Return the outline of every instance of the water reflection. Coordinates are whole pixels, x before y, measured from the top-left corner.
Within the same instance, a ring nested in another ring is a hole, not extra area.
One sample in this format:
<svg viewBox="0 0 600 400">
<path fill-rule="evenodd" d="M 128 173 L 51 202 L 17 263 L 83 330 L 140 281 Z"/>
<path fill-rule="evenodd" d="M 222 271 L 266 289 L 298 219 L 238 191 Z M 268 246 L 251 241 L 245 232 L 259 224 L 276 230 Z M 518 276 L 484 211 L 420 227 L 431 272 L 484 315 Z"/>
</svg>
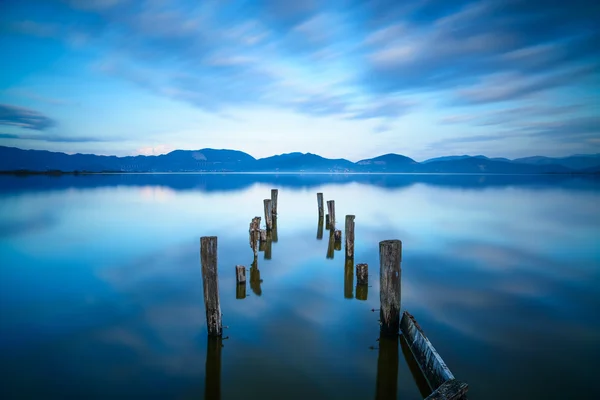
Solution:
<svg viewBox="0 0 600 400">
<path fill-rule="evenodd" d="M 277 216 L 274 215 L 272 221 L 272 225 L 271 238 L 273 243 L 277 243 L 278 239 L 277 220 Z"/>
<path fill-rule="evenodd" d="M 333 230 L 329 230 L 329 237 L 327 250 L 326 259 L 334 259 L 334 251 L 335 241 L 334 232 Z"/>
<path fill-rule="evenodd" d="M 264 281 L 261 278 L 259 269 L 258 268 L 258 261 L 255 257 L 251 265 L 250 272 L 250 285 L 251 289 L 255 295 L 260 296 L 262 295 L 261 283 Z"/>
<path fill-rule="evenodd" d="M 354 272 L 354 260 L 352 259 L 346 258 L 345 262 L 344 275 L 344 298 L 349 299 L 353 299 Z"/>
<path fill-rule="evenodd" d="M 319 217 L 318 221 L 317 238 L 319 240 L 321 240 L 323 237 L 323 226 L 324 222 L 323 217 Z"/>
<path fill-rule="evenodd" d="M 356 288 L 356 298 L 357 300 L 366 301 L 368 298 L 368 285 L 360 284 L 357 283 Z"/>
<path fill-rule="evenodd" d="M 205 374 L 205 394 L 204 398 L 207 400 L 221 400 L 221 365 L 222 339 L 221 337 L 211 336 L 207 336 L 207 343 L 206 365 Z"/>
<path fill-rule="evenodd" d="M 406 362 L 417 387 L 423 398 L 425 398 L 430 395 L 432 391 L 415 358 L 404 336 L 400 335 L 399 339 L 403 355 Z"/>
<path fill-rule="evenodd" d="M 398 395 L 398 365 L 399 361 L 398 346 L 398 336 L 388 337 L 381 336 L 379 339 L 379 346 L 377 366 L 376 391 L 375 400 L 386 400 L 397 399 Z"/>
</svg>

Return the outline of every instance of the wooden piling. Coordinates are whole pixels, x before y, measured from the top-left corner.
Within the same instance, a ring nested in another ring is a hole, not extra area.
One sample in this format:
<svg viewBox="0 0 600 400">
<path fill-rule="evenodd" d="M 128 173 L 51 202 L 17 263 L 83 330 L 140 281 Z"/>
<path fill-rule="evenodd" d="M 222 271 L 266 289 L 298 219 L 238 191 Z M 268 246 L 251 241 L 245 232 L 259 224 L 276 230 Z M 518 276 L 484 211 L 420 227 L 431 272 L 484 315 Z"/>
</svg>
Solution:
<svg viewBox="0 0 600 400">
<path fill-rule="evenodd" d="M 264 199 L 264 208 L 265 220 L 266 228 L 269 232 L 272 228 L 272 204 L 270 199 Z"/>
<path fill-rule="evenodd" d="M 322 240 L 323 236 L 323 226 L 324 220 L 323 222 L 323 217 L 319 217 L 318 221 L 317 240 Z"/>
<path fill-rule="evenodd" d="M 397 335 L 399 330 L 401 297 L 401 270 L 402 244 L 400 240 L 388 240 L 380 242 L 379 250 L 380 252 L 380 310 L 380 330 L 383 335 Z"/>
<path fill-rule="evenodd" d="M 273 217 L 272 224 L 271 239 L 273 243 L 277 243 L 278 239 L 277 221 L 277 217 L 274 215 Z"/>
<path fill-rule="evenodd" d="M 236 282 L 239 284 L 245 284 L 246 282 L 246 270 L 244 266 L 238 265 L 234 268 L 236 268 Z"/>
<path fill-rule="evenodd" d="M 254 217 L 251 222 L 249 228 L 249 236 L 250 246 L 253 251 L 255 258 L 258 254 L 258 242 L 260 239 L 260 225 L 261 217 Z"/>
<path fill-rule="evenodd" d="M 324 214 L 323 194 L 324 193 L 317 193 L 318 212 L 319 218 L 323 218 Z"/>
<path fill-rule="evenodd" d="M 221 363 L 222 341 L 221 336 L 215 337 L 208 336 L 207 341 L 207 348 L 205 370 L 205 399 L 210 399 L 221 400 Z"/>
<path fill-rule="evenodd" d="M 217 253 L 217 236 L 210 237 L 201 237 L 200 241 L 201 249 L 201 259 L 203 282 L 204 296 L 208 333 L 211 336 L 222 336 L 222 322 L 219 295 L 217 267 L 218 260 Z"/>
<path fill-rule="evenodd" d="M 356 265 L 357 283 L 357 284 L 362 285 L 368 285 L 368 264 L 364 263 L 361 263 Z"/>
<path fill-rule="evenodd" d="M 326 230 L 330 230 L 330 218 L 329 214 L 326 214 L 325 226 Z"/>
<path fill-rule="evenodd" d="M 335 217 L 335 201 L 333 200 L 329 200 L 328 202 L 327 200 L 328 213 L 330 217 L 330 229 L 335 229 L 336 220 Z"/>
<path fill-rule="evenodd" d="M 355 216 L 353 215 L 346 215 L 345 220 L 345 243 L 346 257 L 354 260 L 354 244 L 355 236 L 354 238 L 355 226 L 355 222 L 354 224 Z"/>
<path fill-rule="evenodd" d="M 277 216 L 278 194 L 278 189 L 272 189 L 271 192 L 272 215 L 274 217 L 273 218 Z"/>
<path fill-rule="evenodd" d="M 334 257 L 334 249 L 335 243 L 334 232 L 330 230 L 329 233 L 329 238 L 327 252 L 326 258 L 329 259 L 333 259 Z"/>
<path fill-rule="evenodd" d="M 262 230 L 259 230 L 259 240 L 262 244 L 263 243 L 267 241 L 267 232 L 268 231 L 260 229 Z"/>
<path fill-rule="evenodd" d="M 353 260 L 349 259 L 345 259 L 344 280 L 344 298 L 348 299 L 352 299 L 353 297 L 354 273 L 354 269 Z"/>
<path fill-rule="evenodd" d="M 379 346 L 377 366 L 376 391 L 376 400 L 394 400 L 398 398 L 397 382 L 398 382 L 399 355 L 398 350 L 398 336 L 385 336 L 381 335 L 379 339 Z"/>
<path fill-rule="evenodd" d="M 401 330 L 412 353 L 430 387 L 434 392 L 427 399 L 458 399 L 462 397 L 468 389 L 468 384 L 456 381 L 453 375 L 424 333 L 414 317 L 406 311 L 403 314 L 401 324 Z"/>
</svg>

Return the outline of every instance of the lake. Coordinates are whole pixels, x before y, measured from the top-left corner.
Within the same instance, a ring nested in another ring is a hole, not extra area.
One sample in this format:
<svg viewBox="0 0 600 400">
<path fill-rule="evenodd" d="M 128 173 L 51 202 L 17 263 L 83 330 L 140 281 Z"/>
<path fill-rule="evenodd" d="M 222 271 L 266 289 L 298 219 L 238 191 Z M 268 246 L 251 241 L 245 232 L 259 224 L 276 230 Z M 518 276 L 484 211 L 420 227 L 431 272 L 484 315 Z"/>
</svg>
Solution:
<svg viewBox="0 0 600 400">
<path fill-rule="evenodd" d="M 73 398 L 372 399 L 420 399 L 428 394 L 404 344 L 379 343 L 379 295 L 379 240 L 402 239 L 402 309 L 412 313 L 457 379 L 468 382 L 470 399 L 597 398 L 596 378 L 600 344 L 600 178 L 563 176 L 405 175 L 134 174 L 122 175 L 0 177 L 0 358 L 2 398 Z M 336 203 L 338 229 L 342 229 L 345 214 L 356 215 L 355 263 L 369 263 L 369 288 L 357 293 L 355 271 L 345 269 L 344 248 L 328 257 L 329 233 L 318 239 L 317 191 Z M 217 236 L 219 284 L 224 330 L 222 345 L 207 338 L 199 248 L 200 236 Z M 253 216 L 263 216 L 263 201 L 274 187 L 279 189 L 277 235 L 252 268 L 253 255 L 248 243 L 248 227 Z M 245 294 L 236 285 L 235 264 L 249 268 Z"/>
</svg>

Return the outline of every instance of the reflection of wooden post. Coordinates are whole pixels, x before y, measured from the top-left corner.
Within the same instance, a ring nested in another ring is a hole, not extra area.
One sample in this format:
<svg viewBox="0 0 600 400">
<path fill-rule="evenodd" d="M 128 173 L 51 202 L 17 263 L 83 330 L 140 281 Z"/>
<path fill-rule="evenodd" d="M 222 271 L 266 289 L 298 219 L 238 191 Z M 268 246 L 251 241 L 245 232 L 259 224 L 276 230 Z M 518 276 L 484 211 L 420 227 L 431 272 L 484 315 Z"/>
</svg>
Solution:
<svg viewBox="0 0 600 400">
<path fill-rule="evenodd" d="M 329 214 L 326 214 L 326 219 L 325 226 L 326 230 L 330 230 L 330 218 Z"/>
<path fill-rule="evenodd" d="M 427 399 L 458 399 L 465 394 L 468 389 L 468 385 L 462 382 L 456 381 L 453 375 L 422 330 L 418 323 L 411 314 L 406 311 L 402 315 L 401 328 L 402 332 L 413 355 L 430 387 L 435 392 Z"/>
<path fill-rule="evenodd" d="M 201 259 L 203 282 L 204 296 L 208 333 L 211 336 L 221 336 L 222 332 L 222 328 L 221 311 L 220 307 L 217 268 L 217 237 L 214 236 L 210 237 L 201 237 L 200 243 L 201 245 Z"/>
<path fill-rule="evenodd" d="M 380 336 L 379 341 L 379 348 L 377 368 L 376 391 L 376 399 L 378 400 L 397 399 L 398 364 L 399 360 L 398 349 L 398 336 L 396 335 L 390 337 Z"/>
<path fill-rule="evenodd" d="M 317 239 L 320 240 L 323 238 L 323 217 L 319 217 L 318 222 L 318 228 L 317 235 Z"/>
<path fill-rule="evenodd" d="M 349 259 L 345 259 L 344 282 L 344 298 L 349 299 L 353 299 L 353 289 L 354 273 L 354 269 L 353 260 Z"/>
<path fill-rule="evenodd" d="M 357 284 L 356 287 L 356 299 L 361 300 L 367 300 L 368 294 L 368 265 L 363 263 L 356 265 Z"/>
<path fill-rule="evenodd" d="M 244 266 L 238 265 L 234 268 L 236 268 L 236 282 L 239 284 L 245 284 L 246 282 L 246 270 Z"/>
<path fill-rule="evenodd" d="M 319 218 L 323 218 L 324 214 L 323 195 L 323 193 L 317 193 L 318 211 Z"/>
<path fill-rule="evenodd" d="M 271 192 L 272 213 L 272 215 L 274 218 L 277 214 L 277 209 L 278 193 L 278 189 L 272 189 Z"/>
<path fill-rule="evenodd" d="M 277 243 L 278 239 L 277 224 L 277 218 L 274 214 L 272 222 L 272 230 L 271 234 L 272 240 L 273 243 Z"/>
<path fill-rule="evenodd" d="M 260 242 L 266 242 L 267 240 L 267 231 L 265 230 L 259 230 L 259 238 Z"/>
<path fill-rule="evenodd" d="M 361 285 L 357 283 L 356 288 L 356 299 L 359 300 L 364 301 L 368 299 L 368 285 Z"/>
<path fill-rule="evenodd" d="M 330 217 L 330 229 L 335 229 L 335 225 L 336 221 L 335 216 L 335 201 L 333 200 L 329 200 L 328 202 L 327 200 L 328 213 Z"/>
<path fill-rule="evenodd" d="M 265 243 L 264 258 L 266 260 L 270 260 L 272 255 L 272 232 L 267 232 L 267 239 Z"/>
<path fill-rule="evenodd" d="M 254 217 L 250 223 L 249 232 L 250 247 L 252 248 L 255 258 L 258 253 L 258 242 L 260 239 L 260 233 L 259 235 L 261 217 Z"/>
<path fill-rule="evenodd" d="M 354 215 L 346 215 L 345 222 L 345 243 L 346 257 L 353 259 L 354 257 L 354 239 L 355 225 L 354 221 L 355 217 Z"/>
<path fill-rule="evenodd" d="M 207 349 L 205 373 L 205 399 L 211 399 L 220 400 L 221 378 L 221 361 L 222 341 L 221 337 L 209 337 L 207 339 Z"/>
<path fill-rule="evenodd" d="M 402 244 L 400 240 L 388 240 L 380 242 L 380 317 L 381 325 L 380 330 L 383 335 L 391 335 L 396 336 L 399 330 L 401 295 L 401 270 Z"/>
<path fill-rule="evenodd" d="M 246 283 L 241 284 L 237 283 L 239 284 L 236 284 L 236 299 L 244 299 L 247 297 L 246 292 Z"/>
<path fill-rule="evenodd" d="M 258 268 L 257 261 L 256 257 L 251 265 L 250 272 L 250 286 L 255 295 L 260 296 L 261 296 L 262 292 L 261 285 L 262 281 L 260 277 L 260 272 Z"/>
<path fill-rule="evenodd" d="M 272 204 L 270 199 L 264 199 L 264 210 L 266 227 L 267 231 L 272 229 Z"/>
<path fill-rule="evenodd" d="M 327 254 L 326 258 L 329 259 L 333 259 L 334 257 L 334 247 L 335 241 L 334 236 L 334 232 L 330 230 L 329 233 L 329 239 L 328 243 Z"/>
<path fill-rule="evenodd" d="M 334 237 L 336 242 L 341 242 L 342 236 L 341 230 L 334 230 Z"/>
</svg>

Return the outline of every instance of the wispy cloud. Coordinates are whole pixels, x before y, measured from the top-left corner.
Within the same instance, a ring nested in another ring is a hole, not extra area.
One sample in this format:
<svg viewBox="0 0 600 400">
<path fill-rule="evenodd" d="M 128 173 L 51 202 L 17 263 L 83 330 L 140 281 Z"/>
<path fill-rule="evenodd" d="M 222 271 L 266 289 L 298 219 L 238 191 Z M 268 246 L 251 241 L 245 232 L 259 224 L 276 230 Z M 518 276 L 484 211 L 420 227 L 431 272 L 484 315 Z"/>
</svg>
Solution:
<svg viewBox="0 0 600 400">
<path fill-rule="evenodd" d="M 56 125 L 56 121 L 46 116 L 41 113 L 27 108 L 8 105 L 0 104 L 0 125 L 5 125 L 34 130 L 44 130 L 52 127 Z"/>
<path fill-rule="evenodd" d="M 45 134 L 31 135 L 33 134 L 16 134 L 0 133 L 0 139 L 10 139 L 17 140 L 38 141 L 50 142 L 63 143 L 80 143 L 103 142 L 113 142 L 117 139 L 111 138 L 72 136 Z"/>
</svg>

